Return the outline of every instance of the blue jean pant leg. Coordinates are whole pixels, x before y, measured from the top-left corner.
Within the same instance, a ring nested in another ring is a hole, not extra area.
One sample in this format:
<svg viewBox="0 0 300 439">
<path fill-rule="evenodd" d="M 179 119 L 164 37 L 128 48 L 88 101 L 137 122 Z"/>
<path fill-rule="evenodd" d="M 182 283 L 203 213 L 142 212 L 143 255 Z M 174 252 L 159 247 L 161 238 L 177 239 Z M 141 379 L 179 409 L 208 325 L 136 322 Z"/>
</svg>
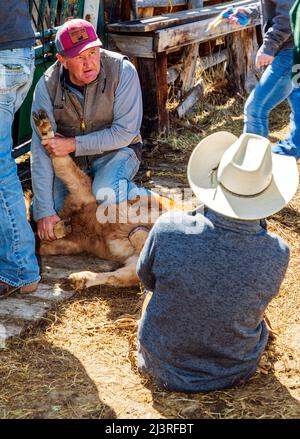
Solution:
<svg viewBox="0 0 300 439">
<path fill-rule="evenodd" d="M 66 186 L 58 177 L 54 176 L 53 189 L 53 198 L 54 208 L 57 214 L 59 213 L 59 212 L 63 207 L 65 199 L 68 194 L 68 190 Z M 33 217 L 36 218 L 37 216 L 36 201 L 34 197 L 32 205 L 32 209 Z"/>
<path fill-rule="evenodd" d="M 283 140 L 278 142 L 273 148 L 273 152 L 284 155 L 290 155 L 300 159 L 300 87 L 295 87 L 289 97 L 289 103 L 292 110 L 290 116 L 290 132 L 287 138 Z"/>
<path fill-rule="evenodd" d="M 0 280 L 14 286 L 20 286 L 34 283 L 40 279 L 38 264 L 35 255 L 35 244 L 33 232 L 27 220 L 23 194 L 21 185 L 18 179 L 14 176 L 2 181 L 0 185 L 0 209 L 1 213 L 0 232 L 1 245 L 0 252 Z"/>
<path fill-rule="evenodd" d="M 135 183 L 131 181 L 137 173 L 140 163 L 135 153 L 131 148 L 125 147 L 106 155 L 105 156 L 94 161 L 91 172 L 91 176 L 93 180 L 92 189 L 98 203 L 103 203 L 108 204 L 119 203 L 126 200 L 135 192 L 139 192 L 140 188 Z"/>
<path fill-rule="evenodd" d="M 291 71 L 293 63 L 293 49 L 287 49 L 280 51 L 273 61 L 271 65 L 267 67 L 259 82 L 251 93 L 245 104 L 244 113 L 244 132 L 257 134 L 268 137 L 269 129 L 268 119 L 270 111 L 282 102 L 291 94 L 293 87 L 291 77 Z"/>
<path fill-rule="evenodd" d="M 39 278 L 39 269 L 35 254 L 34 236 L 27 220 L 22 188 L 17 175 L 16 165 L 11 156 L 12 143 L 11 128 L 15 112 L 21 104 L 31 84 L 34 68 L 34 54 L 32 49 L 15 49 L 0 51 L 0 213 L 1 217 L 0 238 L 0 280 L 15 286 L 21 286 L 36 282 Z"/>
</svg>

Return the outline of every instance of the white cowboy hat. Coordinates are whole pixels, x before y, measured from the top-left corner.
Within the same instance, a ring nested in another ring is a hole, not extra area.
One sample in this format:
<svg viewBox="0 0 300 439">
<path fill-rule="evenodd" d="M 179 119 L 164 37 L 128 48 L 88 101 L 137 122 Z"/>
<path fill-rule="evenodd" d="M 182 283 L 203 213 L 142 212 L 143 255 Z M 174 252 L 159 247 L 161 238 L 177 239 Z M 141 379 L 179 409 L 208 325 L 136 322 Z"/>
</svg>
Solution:
<svg viewBox="0 0 300 439">
<path fill-rule="evenodd" d="M 275 154 L 271 152 L 271 145 L 268 139 L 254 134 L 242 134 L 239 138 L 228 132 L 222 131 L 213 134 L 201 141 L 194 150 L 189 160 L 187 173 L 190 186 L 196 195 L 207 207 L 228 217 L 246 220 L 251 220 L 264 218 L 277 212 L 287 204 L 296 192 L 298 185 L 298 171 L 295 158 Z"/>
</svg>

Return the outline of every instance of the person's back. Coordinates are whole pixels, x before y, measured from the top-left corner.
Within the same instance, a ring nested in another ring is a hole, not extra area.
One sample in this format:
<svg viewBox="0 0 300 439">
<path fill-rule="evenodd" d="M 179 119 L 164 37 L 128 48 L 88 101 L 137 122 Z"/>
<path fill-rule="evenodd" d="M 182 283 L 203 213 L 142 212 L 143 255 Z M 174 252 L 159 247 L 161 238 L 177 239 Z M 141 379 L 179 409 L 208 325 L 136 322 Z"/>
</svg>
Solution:
<svg viewBox="0 0 300 439">
<path fill-rule="evenodd" d="M 289 256 L 288 246 L 279 238 L 270 234 L 261 226 L 259 221 L 242 221 L 230 219 L 208 210 L 206 215 L 177 214 L 175 222 L 164 216 L 155 226 L 143 254 L 150 253 L 153 258 L 151 275 L 141 257 L 138 272 L 147 288 L 151 289 L 151 279 L 155 278 L 155 300 L 150 301 L 139 328 L 140 360 L 161 385 L 165 385 L 172 390 L 197 392 L 233 386 L 242 380 L 249 378 L 256 370 L 258 362 L 267 342 L 268 334 L 263 318 L 264 311 L 269 302 L 277 293 L 287 267 Z"/>
<path fill-rule="evenodd" d="M 29 4 L 28 0 L 8 0 L 5 5 L 0 11 L 0 33 L 1 37 L 0 42 L 0 50 L 4 50 L 20 48 L 25 48 L 33 46 L 35 42 L 33 29 L 31 27 L 29 11 Z"/>
<path fill-rule="evenodd" d="M 223 131 L 212 134 L 200 142 L 193 151 L 189 160 L 187 174 L 191 189 L 206 207 L 205 214 L 170 213 L 161 217 L 152 230 L 141 253 L 137 266 L 138 276 L 147 289 L 153 292 L 152 297 L 148 294 L 143 307 L 144 312 L 139 324 L 139 368 L 153 376 L 158 383 L 172 390 L 191 392 L 214 390 L 233 386 L 249 378 L 254 374 L 268 338 L 268 329 L 264 321 L 264 313 L 268 304 L 278 292 L 288 266 L 289 252 L 287 244 L 277 236 L 268 233 L 264 227 L 265 218 L 277 212 L 288 203 L 297 190 L 299 178 L 295 159 L 271 153 L 271 144 L 268 139 L 254 134 L 243 134 L 238 138 L 230 133 Z"/>
</svg>

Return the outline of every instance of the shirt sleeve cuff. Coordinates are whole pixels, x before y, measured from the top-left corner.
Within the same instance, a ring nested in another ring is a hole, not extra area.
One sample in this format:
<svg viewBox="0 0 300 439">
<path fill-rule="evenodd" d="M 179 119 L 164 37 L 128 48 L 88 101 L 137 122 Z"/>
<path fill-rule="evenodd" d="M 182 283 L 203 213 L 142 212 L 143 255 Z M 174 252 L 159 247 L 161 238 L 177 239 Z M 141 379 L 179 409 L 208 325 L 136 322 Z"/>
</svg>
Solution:
<svg viewBox="0 0 300 439">
<path fill-rule="evenodd" d="M 92 154 L 102 154 L 103 152 L 101 147 L 97 146 L 97 151 L 91 152 L 92 151 L 87 151 L 86 144 L 86 139 L 83 138 L 86 136 L 76 136 L 75 139 L 76 144 L 75 147 L 75 157 L 84 156 Z"/>
<path fill-rule="evenodd" d="M 33 213 L 33 217 L 34 221 L 37 221 L 43 218 L 48 217 L 53 215 L 57 215 L 57 212 L 53 209 L 49 210 L 49 206 L 48 208 L 45 208 L 37 207 L 33 201 L 33 210 L 32 208 Z"/>
</svg>

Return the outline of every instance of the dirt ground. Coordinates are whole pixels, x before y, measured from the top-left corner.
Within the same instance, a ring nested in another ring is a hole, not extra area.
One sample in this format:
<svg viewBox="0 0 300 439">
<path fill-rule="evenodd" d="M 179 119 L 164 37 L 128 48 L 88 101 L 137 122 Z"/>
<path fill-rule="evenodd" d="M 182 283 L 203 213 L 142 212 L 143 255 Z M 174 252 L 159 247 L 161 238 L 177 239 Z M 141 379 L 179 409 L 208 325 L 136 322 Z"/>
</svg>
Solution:
<svg viewBox="0 0 300 439">
<path fill-rule="evenodd" d="M 275 342 L 269 344 L 256 375 L 242 386 L 233 389 L 200 394 L 171 393 L 159 388 L 139 375 L 135 366 L 135 321 L 122 318 L 125 314 L 139 316 L 141 293 L 139 288 L 123 289 L 96 287 L 87 292 L 76 295 L 68 301 L 60 304 L 36 327 L 32 327 L 21 338 L 11 341 L 0 353 L 0 418 L 89 418 L 148 419 L 171 418 L 183 419 L 250 418 L 300 418 L 300 261 L 299 244 L 300 222 L 300 190 L 287 208 L 268 220 L 270 229 L 274 230 L 288 242 L 291 248 L 291 260 L 288 272 L 279 295 L 270 305 L 267 313 L 278 336 Z M 150 141 L 146 144 L 143 166 L 138 175 L 138 181 L 149 187 L 156 185 L 178 187 L 187 187 L 186 166 L 191 151 L 204 136 L 219 130 L 228 130 L 237 135 L 241 134 L 243 99 L 230 97 L 215 88 L 207 92 L 206 98 L 189 117 L 188 121 L 174 126 L 168 138 Z M 287 132 L 288 106 L 283 104 L 273 112 L 271 122 L 271 141 L 283 138 Z"/>
</svg>

